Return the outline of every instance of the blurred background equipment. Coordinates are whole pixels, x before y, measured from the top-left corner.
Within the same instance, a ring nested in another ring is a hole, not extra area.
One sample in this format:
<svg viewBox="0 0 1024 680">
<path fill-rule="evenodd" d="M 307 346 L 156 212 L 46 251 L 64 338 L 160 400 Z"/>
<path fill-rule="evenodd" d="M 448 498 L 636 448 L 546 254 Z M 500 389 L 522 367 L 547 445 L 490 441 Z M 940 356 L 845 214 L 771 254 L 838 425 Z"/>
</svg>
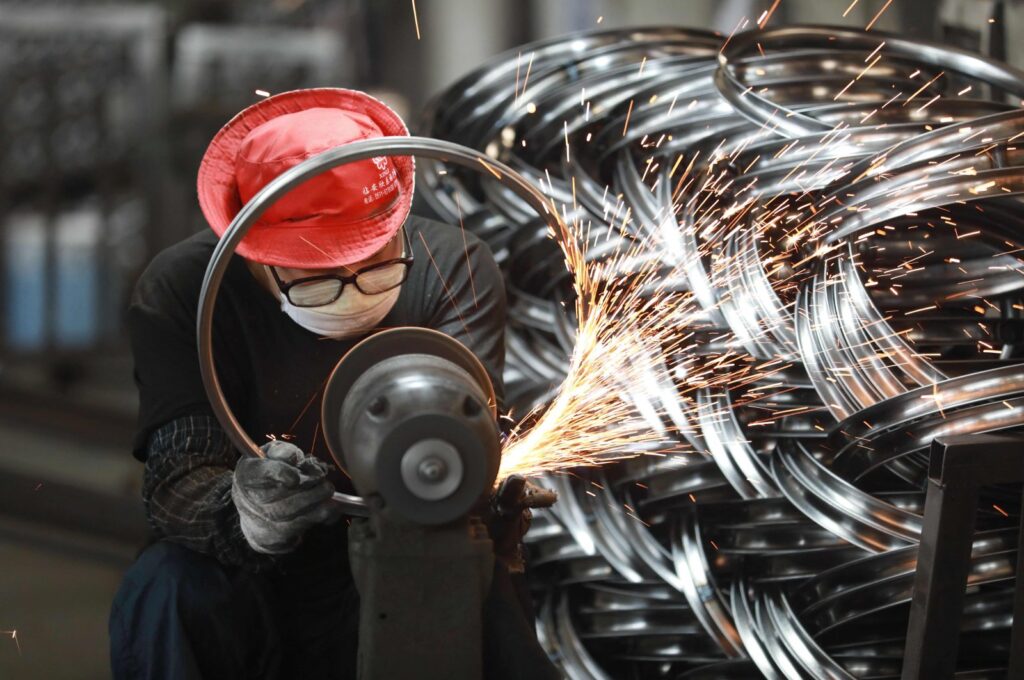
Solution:
<svg viewBox="0 0 1024 680">
<path fill-rule="evenodd" d="M 152 248 L 146 236 L 160 232 L 161 148 L 166 144 L 165 61 L 162 47 L 166 34 L 164 13 L 153 7 L 132 7 L 122 11 L 89 7 L 74 15 L 51 8 L 0 7 L 2 78 L 5 97 L 0 175 L 2 182 L 4 277 L 3 346 L 15 352 L 72 352 L 107 346 L 117 341 L 124 291 Z"/>
<path fill-rule="evenodd" d="M 941 41 L 1023 66 L 1024 5 L 1016 0 L 687 0 L 527 0 L 419 0 L 383 0 L 178 0 L 126 2 L 0 0 L 0 351 L 0 678 L 107 678 L 106 615 L 117 580 L 142 541 L 141 466 L 128 454 L 136 400 L 120 318 L 135 278 L 157 251 L 204 227 L 195 198 L 195 172 L 204 147 L 223 122 L 266 93 L 319 85 L 361 88 L 382 97 L 423 134 L 451 139 L 501 157 L 570 206 L 574 179 L 582 214 L 604 218 L 603 190 L 640 224 L 664 216 L 667 206 L 732 201 L 723 187 L 684 187 L 685 199 L 644 189 L 652 144 L 692 160 L 694 176 L 724 168 L 736 194 L 747 177 L 781 195 L 833 196 L 864 207 L 864 223 L 792 288 L 781 284 L 794 263 L 772 269 L 777 244 L 756 231 L 739 229 L 718 251 L 692 259 L 680 287 L 693 290 L 713 327 L 698 338 L 710 353 L 732 331 L 752 358 L 786 358 L 774 381 L 787 390 L 756 402 L 746 393 L 707 390 L 693 396 L 694 418 L 673 426 L 692 449 L 679 459 L 646 457 L 549 481 L 562 492 L 559 508 L 535 521 L 532 550 L 545 639 L 573 677 L 801 677 L 810 659 L 857 678 L 897 674 L 922 506 L 925 465 L 920 443 L 956 413 L 958 423 L 1015 422 L 1020 302 L 1014 251 L 1020 217 L 1014 198 L 998 196 L 1019 163 L 1012 142 L 980 154 L 998 182 L 969 203 L 931 201 L 918 216 L 883 217 L 869 185 L 846 184 L 843 175 L 897 141 L 887 186 L 913 190 L 930 164 L 951 163 L 950 192 L 974 189 L 964 157 L 1019 133 L 1018 97 L 1007 101 L 970 67 L 929 84 L 911 106 L 890 106 L 861 123 L 900 89 L 905 97 L 943 70 L 910 52 L 894 54 L 860 77 L 847 106 L 831 99 L 871 61 L 863 61 L 882 39 L 826 47 L 799 32 L 760 66 L 749 51 L 730 54 L 729 79 L 713 81 L 724 38 L 772 10 L 768 27 L 821 22 Z M 558 251 L 514 199 L 486 183 L 425 163 L 417 210 L 464 222 L 489 242 L 506 270 L 512 300 L 507 393 L 518 414 L 549 402 L 566 370 L 574 326 L 562 306 L 570 292 Z M 960 646 L 965 671 L 1006 663 L 1008 579 L 1020 499 L 1015 490 L 995 488 L 977 523 L 992 534 L 978 540 Z M 815 129 L 767 132 L 755 111 L 730 107 L 749 85 L 758 97 L 799 110 L 790 122 L 846 127 L 847 146 L 823 145 Z M 881 461 L 852 449 L 827 460 L 819 448 L 836 421 L 877 449 L 917 432 L 907 455 Z M 967 288 L 984 314 L 950 299 L 933 310 L 910 313 Z M 674 116 L 663 119 L 650 97 L 679 89 Z M 953 132 L 971 119 L 1002 114 L 975 137 Z M 924 239 L 926 225 L 954 222 L 968 240 L 947 232 Z M 705 165 L 724 137 L 732 163 Z M 572 136 L 575 164 L 561 164 L 565 130 Z M 515 75 L 532 58 L 528 88 Z M 800 211 L 780 200 L 780 220 Z M 907 236 L 879 241 L 877 229 Z M 591 110 L 578 107 L 584 82 Z M 838 282 L 826 294 L 813 280 Z M 881 430 L 864 433 L 864 416 Z M 581 30 L 603 32 L 558 40 Z"/>
</svg>

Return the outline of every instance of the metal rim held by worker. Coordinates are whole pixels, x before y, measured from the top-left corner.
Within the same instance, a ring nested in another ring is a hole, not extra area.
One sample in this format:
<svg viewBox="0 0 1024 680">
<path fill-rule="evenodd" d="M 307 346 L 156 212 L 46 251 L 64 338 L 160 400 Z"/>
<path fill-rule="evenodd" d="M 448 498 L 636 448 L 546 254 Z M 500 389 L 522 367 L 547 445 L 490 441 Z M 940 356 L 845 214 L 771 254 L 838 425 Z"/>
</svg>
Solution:
<svg viewBox="0 0 1024 680">
<path fill-rule="evenodd" d="M 224 397 L 216 371 L 213 354 L 213 316 L 218 291 L 231 258 L 248 231 L 275 202 L 291 190 L 318 175 L 343 164 L 378 156 L 420 156 L 453 163 L 488 174 L 511 190 L 533 208 L 553 233 L 564 233 L 559 215 L 551 209 L 549 200 L 523 177 L 506 165 L 480 152 L 458 144 L 430 138 L 393 136 L 355 142 L 323 152 L 291 168 L 271 181 L 241 208 L 218 242 L 205 272 L 200 293 L 197 321 L 197 339 L 199 363 L 204 387 L 215 415 L 236 448 L 244 453 L 261 457 L 262 452 L 241 426 Z M 334 499 L 343 505 L 350 514 L 365 515 L 367 510 L 364 500 L 357 496 L 335 492 Z"/>
</svg>

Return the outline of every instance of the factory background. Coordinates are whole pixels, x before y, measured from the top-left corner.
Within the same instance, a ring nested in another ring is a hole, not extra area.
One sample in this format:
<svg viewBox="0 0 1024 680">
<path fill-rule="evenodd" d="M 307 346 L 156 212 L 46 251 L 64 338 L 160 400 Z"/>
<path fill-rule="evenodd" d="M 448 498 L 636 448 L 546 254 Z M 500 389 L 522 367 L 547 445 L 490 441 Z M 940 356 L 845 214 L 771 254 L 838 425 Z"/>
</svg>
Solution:
<svg viewBox="0 0 1024 680">
<path fill-rule="evenodd" d="M 394 106 L 414 128 L 430 97 L 491 56 L 527 42 L 599 27 L 679 25 L 731 33 L 743 18 L 755 17 L 771 3 L 742 0 L 419 0 L 415 21 L 409 0 L 245 0 L 141 2 L 0 1 L 0 357 L 0 678 L 107 678 L 106 618 L 118 578 L 142 542 L 144 523 L 139 495 L 141 467 L 128 452 L 136 405 L 122 316 L 133 281 L 155 252 L 205 227 L 195 199 L 195 171 L 207 141 L 230 116 L 266 94 L 325 84 L 367 90 Z M 877 25 L 881 30 L 963 46 L 1024 67 L 1024 42 L 1007 38 L 1024 31 L 1024 2 L 897 0 Z M 849 0 L 782 0 L 772 24 L 821 23 L 863 27 L 885 2 L 864 0 L 845 16 Z"/>
</svg>

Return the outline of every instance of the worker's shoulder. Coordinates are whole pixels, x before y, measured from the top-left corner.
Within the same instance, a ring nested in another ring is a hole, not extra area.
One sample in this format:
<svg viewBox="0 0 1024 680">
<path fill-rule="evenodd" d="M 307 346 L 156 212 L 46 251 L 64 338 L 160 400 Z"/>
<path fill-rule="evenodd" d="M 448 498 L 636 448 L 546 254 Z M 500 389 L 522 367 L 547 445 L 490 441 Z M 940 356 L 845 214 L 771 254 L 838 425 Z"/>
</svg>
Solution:
<svg viewBox="0 0 1024 680">
<path fill-rule="evenodd" d="M 468 260 L 472 267 L 489 266 L 494 260 L 494 256 L 486 242 L 470 231 L 461 227 L 416 215 L 410 215 L 406 224 L 415 254 L 428 256 L 441 271 L 461 267 Z"/>
<path fill-rule="evenodd" d="M 460 227 L 433 219 L 414 214 L 410 214 L 407 222 L 407 226 L 411 239 L 415 242 L 418 238 L 417 234 L 422 233 L 425 240 L 430 244 L 446 245 L 457 243 L 460 249 L 466 244 L 475 247 L 483 243 L 474 233 Z"/>
<path fill-rule="evenodd" d="M 153 258 L 140 277 L 136 285 L 135 296 L 137 302 L 141 298 L 152 303 L 153 298 L 163 295 L 183 296 L 197 301 L 206 269 L 217 243 L 217 237 L 212 231 L 204 230 L 164 249 Z"/>
</svg>

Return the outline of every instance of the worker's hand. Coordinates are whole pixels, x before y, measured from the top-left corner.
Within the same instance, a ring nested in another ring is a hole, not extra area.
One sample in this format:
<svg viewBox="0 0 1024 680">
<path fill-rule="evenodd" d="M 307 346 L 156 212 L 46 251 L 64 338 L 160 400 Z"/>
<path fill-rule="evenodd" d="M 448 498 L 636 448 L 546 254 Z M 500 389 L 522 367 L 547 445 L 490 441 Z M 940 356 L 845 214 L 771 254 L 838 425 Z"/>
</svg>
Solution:
<svg viewBox="0 0 1024 680">
<path fill-rule="evenodd" d="M 511 475 L 502 481 L 493 495 L 483 517 L 494 546 L 495 556 L 505 563 L 512 573 L 521 573 L 525 567 L 522 551 L 522 540 L 529 528 L 532 518 L 531 508 L 550 507 L 557 499 L 557 493 L 534 484 L 519 475 Z"/>
<path fill-rule="evenodd" d="M 326 477 L 327 467 L 317 459 L 304 453 L 295 445 L 275 439 L 263 446 L 264 458 L 247 456 L 238 461 L 235 469 L 231 494 L 239 513 L 241 530 L 250 546 L 257 552 L 268 554 L 280 554 L 290 552 L 296 548 L 308 528 L 316 524 L 336 522 L 341 516 L 341 507 L 330 500 L 335 487 Z"/>
</svg>

